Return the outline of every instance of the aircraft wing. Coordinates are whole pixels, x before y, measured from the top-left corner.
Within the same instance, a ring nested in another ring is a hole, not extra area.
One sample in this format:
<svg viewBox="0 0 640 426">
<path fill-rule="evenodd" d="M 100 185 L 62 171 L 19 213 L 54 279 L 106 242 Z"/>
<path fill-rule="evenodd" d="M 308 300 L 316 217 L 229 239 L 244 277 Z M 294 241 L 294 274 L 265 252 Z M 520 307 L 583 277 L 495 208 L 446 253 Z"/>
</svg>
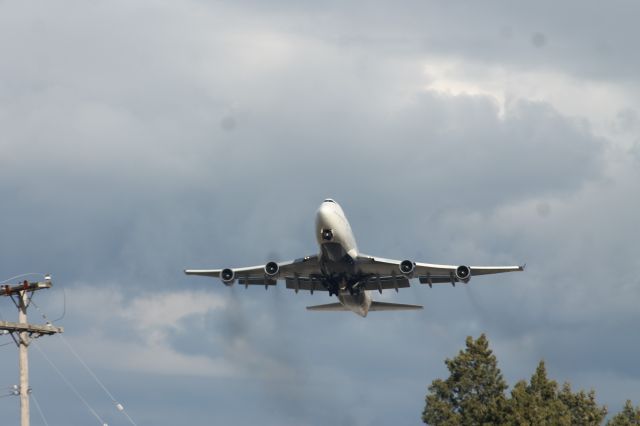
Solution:
<svg viewBox="0 0 640 426">
<path fill-rule="evenodd" d="M 322 291 L 327 289 L 321 284 L 321 273 L 317 255 L 313 255 L 293 260 L 278 263 L 274 262 L 270 262 L 266 264 L 247 267 L 218 269 L 198 270 L 192 269 L 183 271 L 188 275 L 205 276 L 209 277 L 220 278 L 225 284 L 230 285 L 237 281 L 241 285 L 247 286 L 252 285 L 264 285 L 265 287 L 275 285 L 279 279 L 285 280 L 287 284 L 287 288 L 293 288 L 313 291 L 315 290 Z"/>
<path fill-rule="evenodd" d="M 367 284 L 368 289 L 381 288 L 374 286 L 380 277 L 385 277 L 393 283 L 403 279 L 418 278 L 421 283 L 426 284 L 468 282 L 474 276 L 520 271 L 524 271 L 524 266 L 480 266 L 446 265 L 394 260 L 364 255 L 360 255 L 357 260 L 357 268 L 360 273 L 368 277 Z M 384 289 L 390 287 L 380 286 Z"/>
<path fill-rule="evenodd" d="M 412 262 L 407 260 L 403 261 L 361 255 L 355 260 L 357 273 L 364 278 L 359 283 L 361 289 L 370 290 L 396 289 L 410 287 L 410 278 L 418 278 L 421 284 L 430 284 L 468 282 L 472 276 L 518 271 L 523 271 L 523 266 L 469 266 L 444 265 Z M 219 278 L 227 285 L 231 285 L 236 282 L 246 287 L 250 285 L 275 286 L 278 280 L 284 280 L 287 288 L 297 291 L 302 290 L 311 291 L 328 291 L 323 281 L 318 255 L 312 255 L 294 260 L 277 263 L 272 261 L 266 264 L 247 267 L 203 270 L 185 270 L 185 274 Z"/>
</svg>

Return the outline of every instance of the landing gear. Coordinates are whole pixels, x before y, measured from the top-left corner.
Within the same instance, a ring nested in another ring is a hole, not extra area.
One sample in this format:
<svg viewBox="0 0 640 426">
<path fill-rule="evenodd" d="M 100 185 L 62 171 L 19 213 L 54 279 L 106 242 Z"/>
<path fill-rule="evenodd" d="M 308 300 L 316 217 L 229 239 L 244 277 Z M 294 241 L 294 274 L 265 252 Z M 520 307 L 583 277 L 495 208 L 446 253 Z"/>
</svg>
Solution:
<svg viewBox="0 0 640 426">
<path fill-rule="evenodd" d="M 334 283 L 329 283 L 327 288 L 329 295 L 330 296 L 334 295 L 338 296 L 340 290 L 338 285 Z"/>
<path fill-rule="evenodd" d="M 358 282 L 355 283 L 348 286 L 348 288 L 349 292 L 351 296 L 358 296 L 360 293 L 360 283 Z"/>
<path fill-rule="evenodd" d="M 347 280 L 347 277 L 343 274 L 339 275 L 325 276 L 323 283 L 330 296 L 334 295 L 339 296 L 341 292 L 348 292 L 352 296 L 359 296 L 366 287 L 365 282 L 360 280 Z"/>
</svg>

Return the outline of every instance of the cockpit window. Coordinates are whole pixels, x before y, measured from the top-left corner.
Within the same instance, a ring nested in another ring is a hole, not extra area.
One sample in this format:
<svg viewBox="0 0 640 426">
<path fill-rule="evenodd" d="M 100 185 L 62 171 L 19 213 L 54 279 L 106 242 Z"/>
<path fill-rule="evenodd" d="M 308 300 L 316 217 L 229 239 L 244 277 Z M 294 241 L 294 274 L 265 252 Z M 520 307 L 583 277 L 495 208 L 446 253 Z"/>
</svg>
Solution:
<svg viewBox="0 0 640 426">
<path fill-rule="evenodd" d="M 332 199 L 328 198 L 329 199 L 325 199 L 324 202 L 329 202 L 334 203 L 336 202 Z"/>
</svg>

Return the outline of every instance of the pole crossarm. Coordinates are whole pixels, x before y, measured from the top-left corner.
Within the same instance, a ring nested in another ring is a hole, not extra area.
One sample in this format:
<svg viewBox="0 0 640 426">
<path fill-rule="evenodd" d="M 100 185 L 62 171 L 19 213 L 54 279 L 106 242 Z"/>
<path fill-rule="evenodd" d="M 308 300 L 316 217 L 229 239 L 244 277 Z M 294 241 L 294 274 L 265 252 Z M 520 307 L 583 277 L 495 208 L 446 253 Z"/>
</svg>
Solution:
<svg viewBox="0 0 640 426">
<path fill-rule="evenodd" d="M 16 285 L 4 285 L 0 286 L 0 295 L 5 296 L 11 296 L 20 294 L 20 292 L 25 291 L 31 292 L 38 290 L 51 288 L 52 284 L 50 280 L 41 281 L 37 282 L 29 282 L 25 280 L 23 283 Z"/>
<path fill-rule="evenodd" d="M 63 333 L 64 331 L 63 327 L 59 327 L 50 325 L 39 325 L 31 324 L 19 323 L 4 321 L 0 321 L 0 330 L 4 330 L 11 333 L 16 332 L 18 333 L 25 332 L 32 334 L 43 335 L 52 335 L 58 333 Z"/>
</svg>

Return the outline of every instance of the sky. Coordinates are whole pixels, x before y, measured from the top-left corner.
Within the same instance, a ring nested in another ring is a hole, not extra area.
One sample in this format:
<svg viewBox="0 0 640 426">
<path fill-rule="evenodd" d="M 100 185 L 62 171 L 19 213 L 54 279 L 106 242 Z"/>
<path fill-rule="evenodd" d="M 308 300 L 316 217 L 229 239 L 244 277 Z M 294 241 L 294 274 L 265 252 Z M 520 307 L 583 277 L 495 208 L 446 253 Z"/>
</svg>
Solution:
<svg viewBox="0 0 640 426">
<path fill-rule="evenodd" d="M 29 320 L 43 323 L 42 314 L 65 328 L 64 336 L 42 337 L 30 349 L 31 386 L 45 420 L 32 408 L 32 425 L 98 424 L 125 425 L 130 423 L 68 348 L 75 350 L 137 425 L 173 426 L 177 424 L 354 425 L 419 424 L 428 384 L 448 375 L 443 359 L 457 355 L 467 337 L 486 333 L 508 383 L 529 378 L 542 358 L 551 377 L 579 389 L 595 389 L 598 401 L 616 413 L 627 399 L 640 404 L 639 336 L 640 260 L 636 221 L 640 214 L 640 58 L 637 53 L 639 3 L 630 1 L 504 2 L 392 2 L 35 1 L 13 2 L 0 2 L 0 281 L 25 272 L 52 273 L 54 288 L 36 293 Z M 245 266 L 315 254 L 314 213 L 327 196 L 336 199 L 346 211 L 362 252 L 384 257 L 447 264 L 528 264 L 525 273 L 473 279 L 468 285 L 429 287 L 417 283 L 402 292 L 384 292 L 382 300 L 425 305 L 421 312 L 375 312 L 364 319 L 352 314 L 307 312 L 304 306 L 330 302 L 328 296 L 290 293 L 282 284 L 274 289 L 226 287 L 216 280 L 182 275 L 183 269 Z M 17 349 L 9 344 L 0 347 L 0 389 L 17 383 Z M 5 396 L 0 402 L 3 418 L 18 423 L 19 399 Z M 9 299 L 0 300 L 0 315 L 7 321 L 18 316 Z M 51 360 L 92 409 L 83 404 L 47 360 Z"/>
</svg>

